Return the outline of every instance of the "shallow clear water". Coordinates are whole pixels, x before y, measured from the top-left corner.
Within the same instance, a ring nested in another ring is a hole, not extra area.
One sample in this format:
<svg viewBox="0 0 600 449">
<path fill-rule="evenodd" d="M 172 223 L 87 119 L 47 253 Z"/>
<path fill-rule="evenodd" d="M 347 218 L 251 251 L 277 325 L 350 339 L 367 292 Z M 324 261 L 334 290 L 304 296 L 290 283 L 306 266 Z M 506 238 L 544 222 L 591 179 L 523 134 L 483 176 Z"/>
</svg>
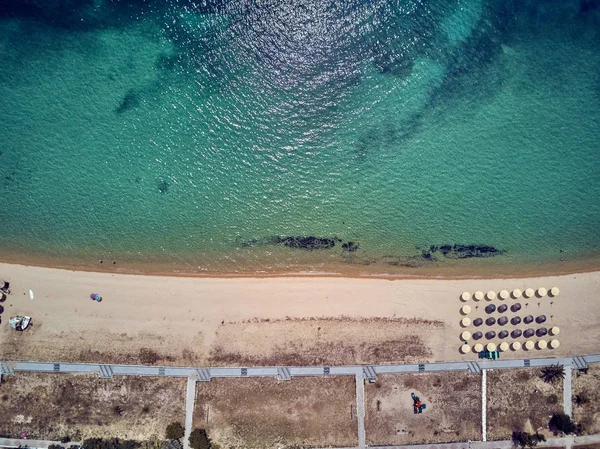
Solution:
<svg viewBox="0 0 600 449">
<path fill-rule="evenodd" d="M 190 2 L 142 2 L 129 7 L 108 2 L 70 2 L 64 7 L 27 0 L 16 11 L 0 5 L 0 242 L 5 253 L 58 261 L 75 260 L 94 263 L 101 258 L 133 263 L 169 264 L 173 268 L 207 271 L 242 271 L 320 269 L 359 266 L 382 272 L 406 272 L 427 266 L 473 269 L 503 264 L 518 268 L 558 261 L 597 258 L 600 254 L 600 7 L 594 2 L 566 1 L 353 1 L 343 5 L 332 0 L 273 2 L 215 2 L 199 8 Z M 430 260 L 421 249 L 443 244 L 482 244 L 505 251 L 494 257 L 458 261 L 435 252 Z M 309 251 L 273 243 L 273 236 L 312 236 L 337 239 L 333 249 Z M 346 252 L 341 245 L 351 240 L 359 250 Z"/>
</svg>

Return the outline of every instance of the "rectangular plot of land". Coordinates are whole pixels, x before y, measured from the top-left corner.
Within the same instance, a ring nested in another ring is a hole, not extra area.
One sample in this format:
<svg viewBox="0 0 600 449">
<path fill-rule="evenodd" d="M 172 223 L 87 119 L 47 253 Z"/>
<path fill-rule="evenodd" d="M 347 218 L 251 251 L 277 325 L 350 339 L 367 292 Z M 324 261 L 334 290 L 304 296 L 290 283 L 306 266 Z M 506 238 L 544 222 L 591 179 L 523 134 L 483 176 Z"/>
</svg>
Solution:
<svg viewBox="0 0 600 449">
<path fill-rule="evenodd" d="M 365 422 L 368 445 L 396 445 L 474 440 L 481 440 L 481 375 L 470 375 L 465 372 L 453 373 L 428 373 L 396 375 L 379 375 L 375 384 L 367 383 L 365 387 L 366 417 Z M 427 406 L 420 414 L 414 414 L 412 392 Z"/>
<path fill-rule="evenodd" d="M 586 434 L 595 434 L 600 432 L 600 367 L 593 365 L 584 372 L 574 371 L 572 380 L 573 414 L 573 421 L 581 425 L 581 433 Z M 599 444 L 596 449 L 600 449 Z"/>
<path fill-rule="evenodd" d="M 214 378 L 209 382 L 198 383 L 194 422 L 195 427 L 205 428 L 211 439 L 221 447 L 253 448 L 295 446 L 357 446 L 357 427 L 354 377 L 309 378 L 293 377 L 288 381 L 279 381 L 275 378 L 242 378 L 236 379 Z"/>
<path fill-rule="evenodd" d="M 511 439 L 512 432 L 516 430 L 532 433 L 538 430 L 548 437 L 552 436 L 547 432 L 549 419 L 553 412 L 563 412 L 562 380 L 556 383 L 545 383 L 540 377 L 541 372 L 539 368 L 498 370 L 488 371 L 487 378 L 487 434 L 489 440 L 502 440 Z"/>
<path fill-rule="evenodd" d="M 0 425 L 3 435 L 18 437 L 24 431 L 30 439 L 59 440 L 66 436 L 77 442 L 89 437 L 115 437 L 125 439 L 148 439 L 154 436 L 163 437 L 166 425 L 174 421 L 184 422 L 185 412 L 185 380 L 147 377 L 134 377 L 116 376 L 110 379 L 102 379 L 95 375 L 43 374 L 27 374 L 19 373 L 3 377 L 0 387 Z"/>
</svg>

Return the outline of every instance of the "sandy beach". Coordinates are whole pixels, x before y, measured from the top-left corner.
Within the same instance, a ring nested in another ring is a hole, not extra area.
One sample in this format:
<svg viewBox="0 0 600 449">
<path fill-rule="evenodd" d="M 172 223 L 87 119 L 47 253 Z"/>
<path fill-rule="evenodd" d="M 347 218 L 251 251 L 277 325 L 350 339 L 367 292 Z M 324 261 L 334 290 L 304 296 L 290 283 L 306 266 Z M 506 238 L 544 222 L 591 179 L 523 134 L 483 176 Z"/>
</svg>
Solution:
<svg viewBox="0 0 600 449">
<path fill-rule="evenodd" d="M 0 277 L 10 282 L 11 293 L 1 304 L 0 357 L 6 360 L 23 360 L 213 365 L 378 363 L 475 359 L 477 354 L 460 355 L 461 292 L 560 287 L 559 297 L 494 300 L 495 305 L 520 303 L 524 306 L 520 314 L 547 315 L 547 326 L 559 326 L 561 347 L 555 350 L 507 351 L 502 358 L 514 358 L 586 354 L 600 351 L 600 303 L 598 299 L 600 272 L 534 278 L 455 280 L 390 280 L 355 278 L 283 277 L 269 278 L 194 278 L 84 272 L 0 263 Z M 20 334 L 7 326 L 9 316 L 24 314 L 33 316 L 33 326 Z M 471 298 L 468 302 L 473 310 L 469 317 L 487 317 L 483 310 L 491 301 L 474 302 Z M 90 300 L 91 292 L 102 294 L 101 303 Z M 36 298 L 29 299 L 30 288 Z"/>
</svg>

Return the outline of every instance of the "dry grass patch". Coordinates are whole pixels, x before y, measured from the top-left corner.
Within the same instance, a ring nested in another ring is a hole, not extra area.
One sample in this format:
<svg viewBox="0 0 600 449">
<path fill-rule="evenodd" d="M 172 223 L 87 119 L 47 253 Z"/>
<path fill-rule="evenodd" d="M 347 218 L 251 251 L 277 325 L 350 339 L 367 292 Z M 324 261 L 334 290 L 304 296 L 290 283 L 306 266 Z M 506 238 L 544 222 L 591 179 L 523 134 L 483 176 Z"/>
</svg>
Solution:
<svg viewBox="0 0 600 449">
<path fill-rule="evenodd" d="M 221 365 L 230 366 L 263 366 L 284 365 L 289 366 L 318 365 L 371 364 L 378 362 L 391 363 L 411 362 L 428 360 L 433 355 L 429 338 L 433 335 L 438 337 L 443 336 L 445 331 L 441 322 L 399 318 L 381 319 L 318 318 L 312 319 L 258 320 L 223 324 L 218 328 L 215 341 L 212 348 L 209 362 L 211 366 Z"/>
<path fill-rule="evenodd" d="M 34 325 L 25 332 L 17 333 L 7 327 L 0 328 L 0 352 L 5 360 L 28 360 L 88 363 L 138 364 L 181 366 L 199 365 L 206 362 L 206 350 L 202 348 L 203 336 L 199 333 L 194 339 L 174 334 L 167 337 L 147 332 L 131 335 L 124 333 L 109 332 L 105 329 L 87 329 L 83 331 L 68 330 L 57 332 L 46 329 L 43 323 L 34 320 Z"/>
<path fill-rule="evenodd" d="M 586 373 L 576 372 L 575 370 L 572 381 L 573 412 L 573 418 L 574 422 L 581 425 L 581 432 L 584 434 L 594 434 L 600 432 L 600 367 L 596 366 L 590 366 Z"/>
<path fill-rule="evenodd" d="M 350 412 L 355 410 L 355 386 L 353 377 L 340 376 L 327 378 L 294 378 L 290 381 L 279 381 L 269 378 L 257 378 L 236 379 L 216 378 L 207 383 L 198 382 L 196 408 L 194 414 L 195 427 L 204 427 L 212 440 L 222 447 L 259 448 L 267 447 L 272 448 L 298 446 L 357 446 L 357 427 L 356 416 Z"/>
<path fill-rule="evenodd" d="M 18 437 L 21 432 L 26 432 L 28 437 L 55 440 L 68 436 L 76 441 L 91 437 L 113 437 L 139 439 L 163 438 L 166 425 L 173 421 L 185 421 L 185 380 L 147 377 L 118 376 L 111 379 L 100 379 L 96 376 L 57 374 L 18 374 L 3 376 L 0 386 L 0 428 L 3 434 Z"/>
<path fill-rule="evenodd" d="M 511 439 L 513 430 L 532 432 L 539 431 L 548 438 L 553 436 L 548 430 L 548 423 L 553 413 L 558 412 L 563 412 L 563 402 L 562 381 L 552 384 L 544 382 L 540 377 L 541 372 L 539 368 L 532 368 L 528 369 L 517 369 L 488 371 L 487 378 L 487 428 L 488 439 L 499 440 Z"/>
<path fill-rule="evenodd" d="M 434 373 L 395 375 L 378 375 L 376 383 L 365 386 L 366 416 L 365 424 L 368 445 L 399 445 L 421 443 L 477 440 L 481 439 L 481 377 L 477 375 L 470 375 L 464 372 Z M 427 405 L 422 414 L 414 414 L 413 408 L 412 391 Z"/>
</svg>

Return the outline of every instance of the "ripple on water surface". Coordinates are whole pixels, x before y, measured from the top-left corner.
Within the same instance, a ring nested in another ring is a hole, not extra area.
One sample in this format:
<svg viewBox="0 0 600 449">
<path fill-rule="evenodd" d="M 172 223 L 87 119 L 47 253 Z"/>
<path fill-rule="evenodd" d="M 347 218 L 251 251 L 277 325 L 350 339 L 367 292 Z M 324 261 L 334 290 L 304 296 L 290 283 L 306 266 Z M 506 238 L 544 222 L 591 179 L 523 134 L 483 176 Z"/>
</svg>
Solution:
<svg viewBox="0 0 600 449">
<path fill-rule="evenodd" d="M 6 254 L 31 260 L 93 262 L 101 258 L 141 266 L 146 263 L 168 270 L 254 272 L 315 270 L 340 272 L 461 274 L 483 270 L 546 269 L 551 263 L 596 265 L 600 246 L 600 179 L 596 172 L 600 129 L 598 9 L 583 7 L 579 2 L 531 2 L 517 10 L 514 2 L 362 1 L 347 4 L 326 0 L 279 2 L 148 2 L 126 5 L 103 1 L 65 7 L 26 0 L 13 10 L 0 7 L 0 44 L 4 57 L 0 72 L 0 166 L 0 241 Z"/>
</svg>

